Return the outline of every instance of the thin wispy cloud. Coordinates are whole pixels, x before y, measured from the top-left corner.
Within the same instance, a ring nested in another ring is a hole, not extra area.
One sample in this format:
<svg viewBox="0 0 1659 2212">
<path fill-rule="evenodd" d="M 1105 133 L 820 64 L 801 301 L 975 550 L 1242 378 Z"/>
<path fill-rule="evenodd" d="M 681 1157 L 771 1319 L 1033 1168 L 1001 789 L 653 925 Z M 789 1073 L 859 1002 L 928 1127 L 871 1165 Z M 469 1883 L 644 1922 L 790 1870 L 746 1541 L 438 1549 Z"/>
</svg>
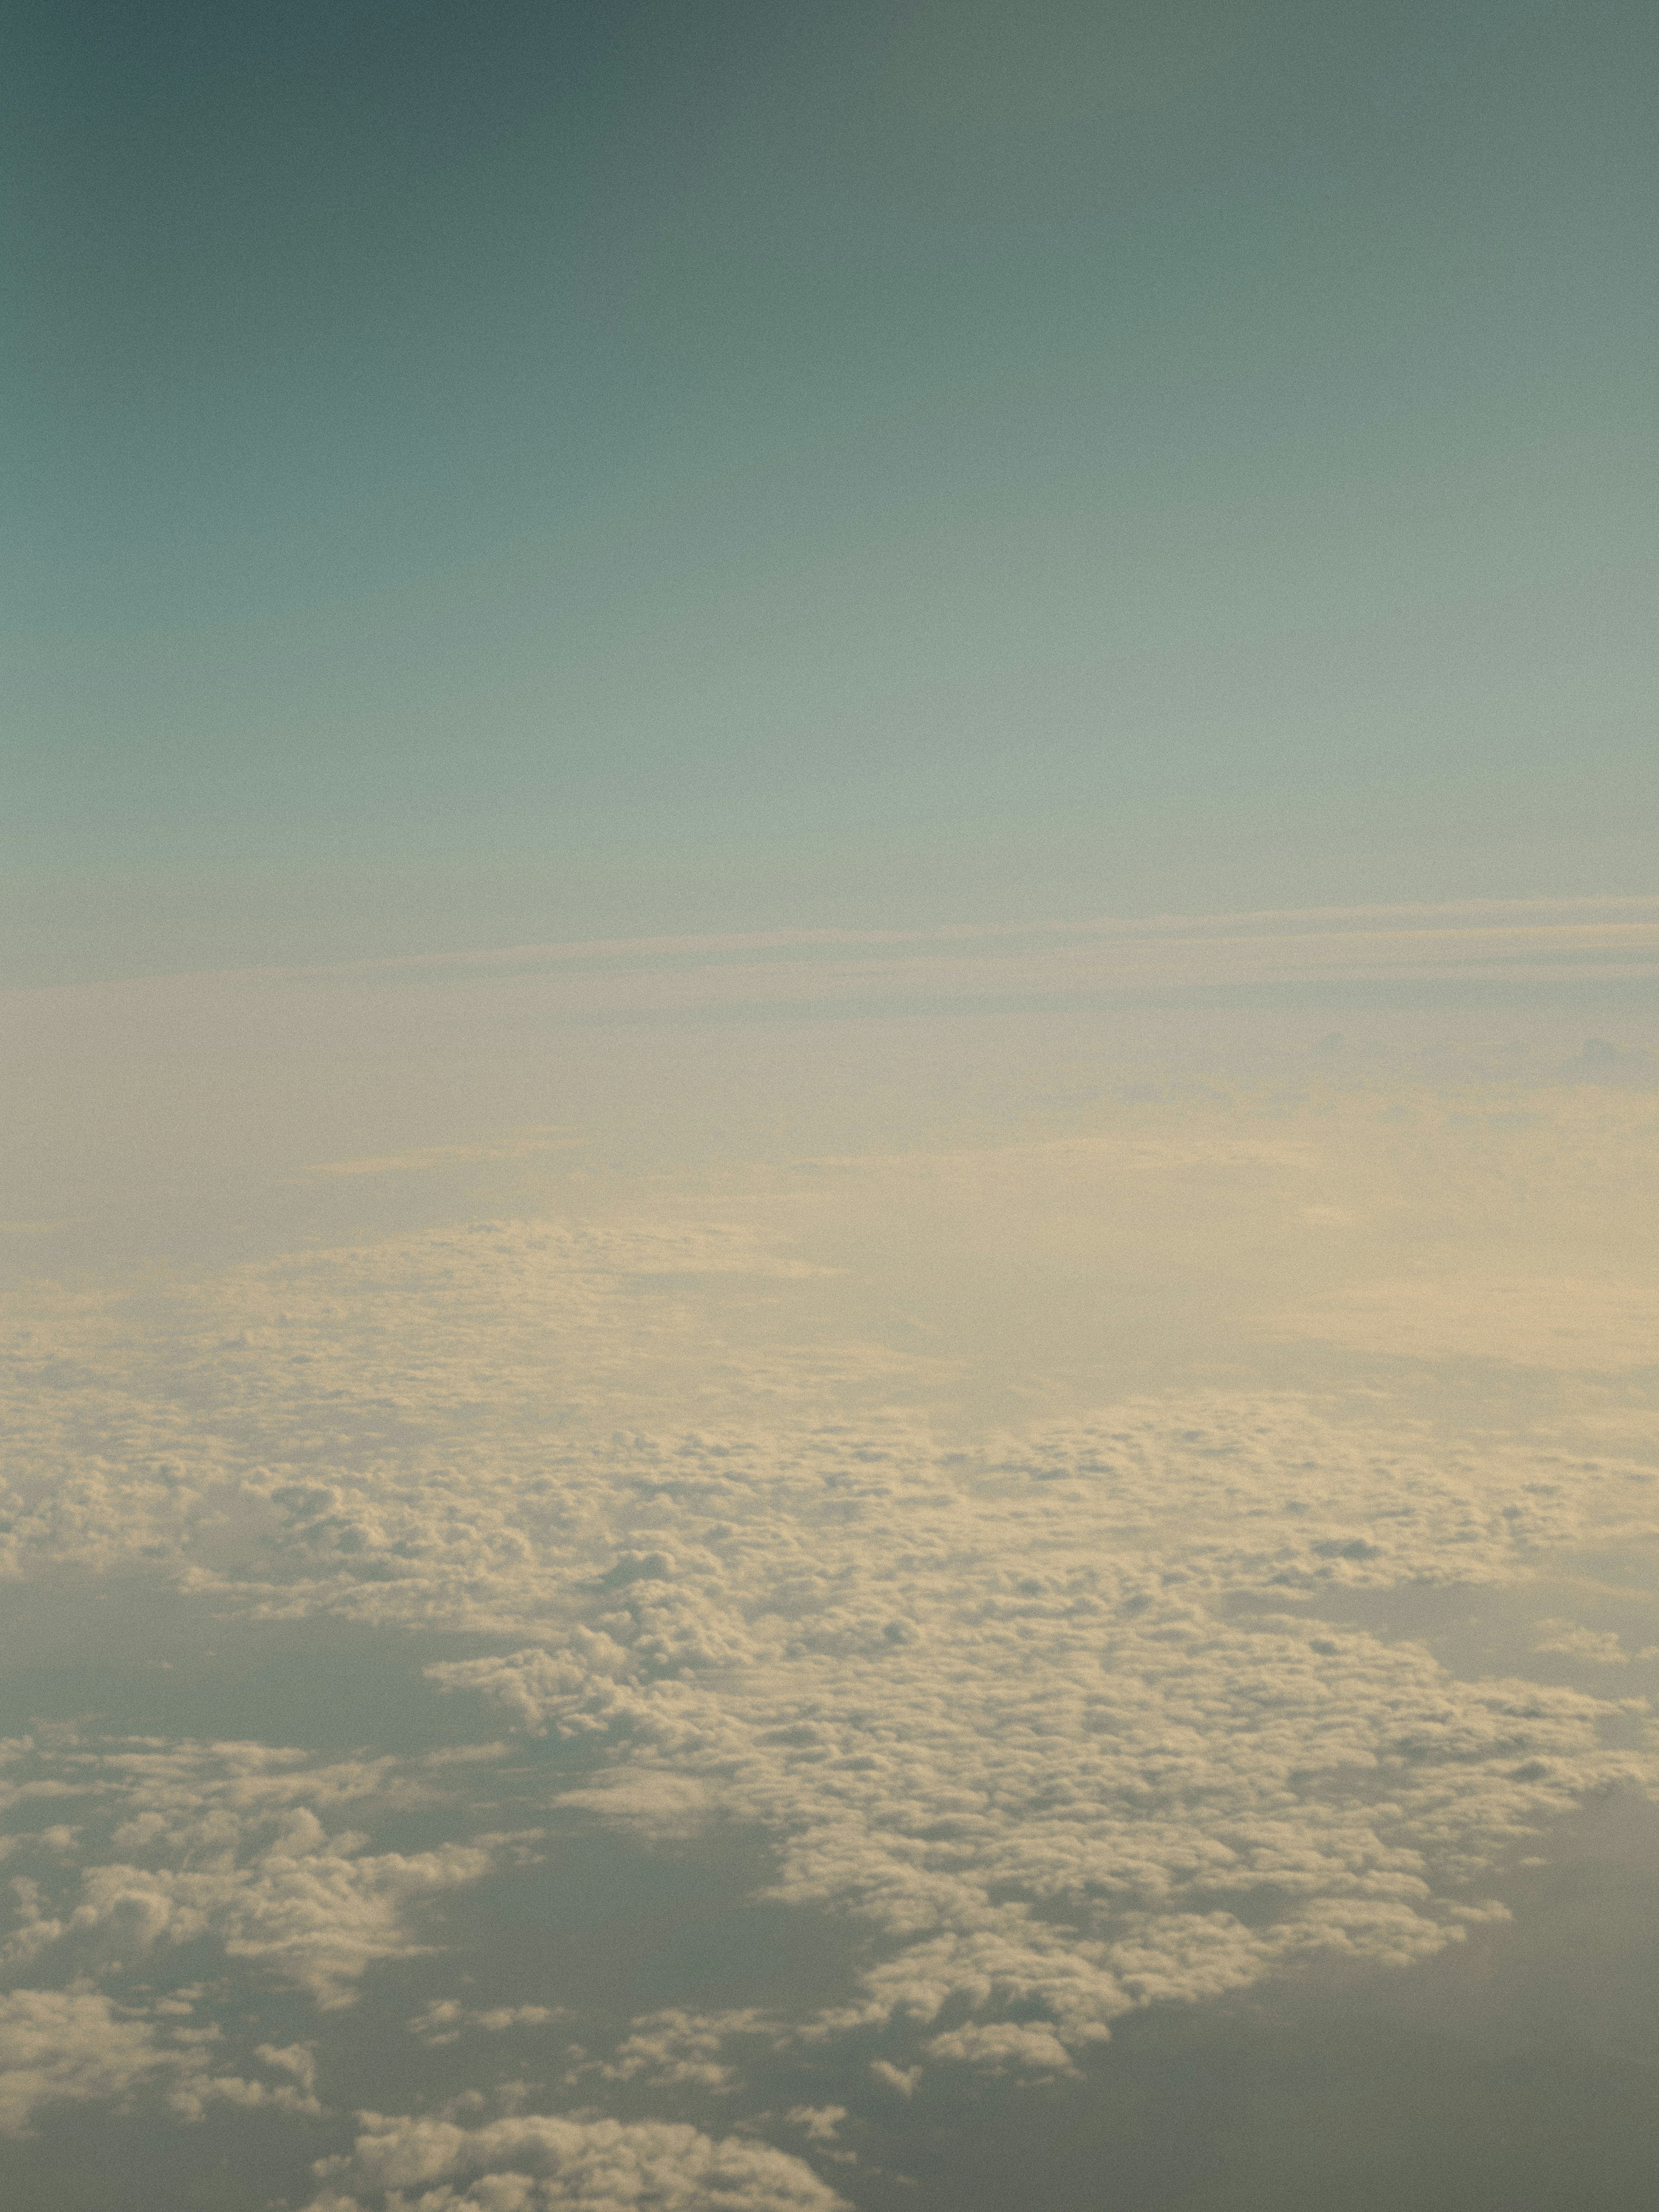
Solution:
<svg viewBox="0 0 1659 2212">
<path fill-rule="evenodd" d="M 556 1017 L 841 1012 L 864 1008 L 1039 1005 L 1154 995 L 1285 990 L 1644 984 L 1659 977 L 1659 898 L 1470 902 L 1437 906 L 1370 907 L 894 931 L 830 930 L 580 941 L 298 968 L 222 971 L 19 994 L 25 1011 L 109 1002 L 165 1010 L 352 1000 L 374 1007 L 419 998 L 444 1011 L 477 994 L 482 1003 L 524 1005 Z M 1600 1072 L 1594 1051 L 1583 1072 Z"/>
<path fill-rule="evenodd" d="M 580 1142 L 579 1137 L 561 1129 L 525 1131 L 495 1141 L 431 1146 L 384 1156 L 316 1164 L 304 1170 L 306 1176 L 342 1177 L 410 1174 L 445 1170 L 475 1164 L 506 1163 L 568 1150 Z"/>
</svg>

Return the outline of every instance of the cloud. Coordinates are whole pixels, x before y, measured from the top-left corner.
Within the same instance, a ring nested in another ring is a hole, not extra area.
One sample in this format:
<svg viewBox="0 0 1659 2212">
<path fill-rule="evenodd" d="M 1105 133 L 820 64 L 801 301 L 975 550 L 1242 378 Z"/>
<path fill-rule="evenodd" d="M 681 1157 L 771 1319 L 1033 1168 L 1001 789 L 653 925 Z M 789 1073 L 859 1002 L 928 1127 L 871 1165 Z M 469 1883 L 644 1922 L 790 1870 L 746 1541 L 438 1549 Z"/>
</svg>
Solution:
<svg viewBox="0 0 1659 2212">
<path fill-rule="evenodd" d="M 878 2059 L 871 2062 L 868 2069 L 872 2076 L 907 2100 L 912 2098 L 922 2078 L 923 2069 L 919 2065 L 902 2069 L 887 2060 Z"/>
<path fill-rule="evenodd" d="M 1543 1618 L 1534 1622 L 1534 1652 L 1568 1657 L 1577 1662 L 1598 1666 L 1625 1667 L 1633 1659 L 1646 1660 L 1659 1655 L 1659 1647 L 1647 1647 L 1633 1654 L 1626 1650 L 1617 1632 L 1595 1631 L 1565 1618 Z"/>
<path fill-rule="evenodd" d="M 384 1807 L 412 1792 L 387 1760 L 317 1765 L 262 1746 L 72 1741 L 65 1744 L 14 1742 L 0 1759 L 0 1805 L 74 1802 L 82 1812 L 76 1859 L 38 1859 L 39 1874 L 17 1878 L 13 1924 L 0 1949 L 6 1971 L 64 1978 L 124 1971 L 150 1957 L 205 1938 L 275 1980 L 303 1989 L 325 2009 L 349 2004 L 368 1967 L 425 1950 L 415 1917 L 430 1899 L 487 1874 L 499 1856 L 495 1840 L 447 1844 L 416 1853 L 372 1852 L 361 1832 L 325 1826 L 322 1814 L 347 1805 Z"/>
<path fill-rule="evenodd" d="M 650 1370 L 714 1412 L 741 1403 L 819 1402 L 839 1360 L 885 1384 L 920 1366 L 880 1351 L 711 1364 L 707 1333 L 691 1325 L 687 1297 L 717 1296 L 745 1311 L 775 1285 L 824 1272 L 738 1223 L 645 1223 L 601 1228 L 483 1221 L 459 1230 L 234 1273 L 181 1290 L 173 1311 L 138 1328 L 121 1300 L 43 1291 L 0 1304 L 12 1325 L 0 1364 L 0 1417 L 13 1448 L 0 1478 L 0 1575 L 69 1564 L 103 1570 L 124 1561 L 212 1571 L 227 1555 L 263 1547 L 275 1580 L 307 1568 L 337 1581 L 339 1596 L 361 1615 L 395 1608 L 372 1597 L 374 1575 L 400 1583 L 411 1612 L 417 1583 L 444 1605 L 423 1565 L 443 1553 L 441 1582 L 453 1594 L 456 1538 L 473 1553 L 488 1528 L 496 1569 L 527 1556 L 538 1479 L 550 1521 L 557 1516 L 546 1449 L 549 1418 L 574 1430 L 644 1389 Z"/>
<path fill-rule="evenodd" d="M 308 2212 L 389 2212 L 412 2201 L 403 2193 L 418 2190 L 421 2212 L 446 2212 L 474 2206 L 481 2212 L 844 2212 L 844 2201 L 799 2158 L 738 2136 L 715 2141 L 685 2124 L 595 2118 L 520 2116 L 470 2129 L 441 2119 L 387 2118 L 365 2113 L 362 2130 L 350 2155 L 324 2162 L 325 2188 Z"/>
<path fill-rule="evenodd" d="M 194 2008 L 187 2000 L 143 2007 L 118 2005 L 106 1994 L 77 1986 L 68 1990 L 25 1987 L 0 1994 L 0 2136 L 26 2135 L 42 2110 L 66 2102 L 129 2102 L 141 2088 L 164 2090 L 172 2112 L 184 2120 L 199 2120 L 210 2102 L 227 2102 L 245 2109 L 264 2106 L 313 2118 L 323 2112 L 314 2093 L 314 2067 L 308 2047 L 260 2045 L 253 2057 L 280 2078 L 276 2082 L 212 2072 L 212 2058 L 218 2030 L 186 2025 Z"/>
<path fill-rule="evenodd" d="M 553 1129 L 534 1129 L 518 1133 L 493 1143 L 448 1144 L 416 1148 L 400 1153 L 313 1164 L 302 1170 L 307 1177 L 348 1177 L 441 1170 L 476 1163 L 495 1163 L 524 1158 L 573 1146 L 580 1140 L 568 1133 Z"/>
<path fill-rule="evenodd" d="M 73 1004 L 109 1019 L 111 1008 L 162 1021 L 185 1004 L 228 1006 L 268 1026 L 274 1004 L 289 1016 L 304 1001 L 355 1003 L 366 1026 L 446 1006 L 468 985 L 535 1008 L 542 1017 L 778 1008 L 836 1012 L 850 1006 L 1016 1000 L 1294 983 L 1583 981 L 1604 976 L 1638 981 L 1659 972 L 1659 900 L 1640 897 L 1472 902 L 994 926 L 957 925 L 925 930 L 820 930 L 560 943 L 319 967 L 151 979 L 81 988 Z"/>
<path fill-rule="evenodd" d="M 1553 1553 L 1653 1544 L 1659 1496 L 1644 1464 L 1444 1433 L 1289 1393 L 1155 1395 L 1009 1437 L 940 1442 L 920 1413 L 854 1401 L 764 1344 L 744 1363 L 707 1325 L 708 1297 L 770 1299 L 794 1262 L 755 1233 L 672 1223 L 596 1231 L 500 1222 L 235 1273 L 149 1340 L 112 1309 L 70 1302 L 27 1326 L 37 1459 L 14 1516 L 17 1559 L 155 1559 L 227 1611 L 465 1632 L 471 1653 L 429 1665 L 434 1687 L 574 1751 L 547 1780 L 568 1820 L 599 1820 L 647 1848 L 720 1821 L 761 1832 L 776 1855 L 770 1897 L 836 1918 L 857 1943 L 862 1973 L 839 2003 L 781 2018 L 659 2012 L 633 2024 L 586 2077 L 663 2089 L 730 2087 L 744 2037 L 842 2046 L 896 2084 L 920 2064 L 1059 2075 L 1136 2006 L 1209 1999 L 1322 1955 L 1403 1966 L 1462 1939 L 1509 1852 L 1594 1790 L 1656 1782 L 1652 1720 L 1631 1702 L 1516 1678 L 1459 1680 L 1422 1647 L 1344 1624 L 1352 1602 L 1410 1585 L 1523 1582 Z M 348 2001 L 367 1967 L 418 1953 L 444 1893 L 501 1862 L 495 1842 L 459 1838 L 411 1855 L 378 1850 L 362 1831 L 382 1791 L 443 1784 L 380 1762 L 326 1767 L 254 1747 L 27 1747 L 20 1771 L 65 1795 L 51 1821 L 84 1831 L 66 1869 L 41 1868 L 14 1937 L 19 1966 L 61 1980 L 200 1935 L 329 2005 Z M 203 1534 L 227 1497 L 257 1525 L 246 1552 L 214 1562 Z M 972 1182 L 972 1162 L 934 1164 L 948 1202 Z M 637 1377 L 639 1422 L 603 1419 Z"/>
<path fill-rule="evenodd" d="M 1150 1405 L 995 1454 L 940 1456 L 911 1439 L 798 1438 L 739 1454 L 728 1443 L 633 1455 L 634 1511 L 658 1536 L 653 1572 L 568 1589 L 569 1624 L 514 1652 L 431 1666 L 441 1687 L 483 1695 L 523 1725 L 602 1749 L 621 1776 L 642 1772 L 638 1832 L 647 1840 L 666 1774 L 696 1781 L 726 1818 L 758 1823 L 777 1840 L 775 1898 L 834 1909 L 887 1939 L 855 2002 L 799 2027 L 808 2036 L 922 2033 L 928 2060 L 1055 2072 L 1135 2005 L 1216 1996 L 1325 1951 L 1400 1965 L 1462 1939 L 1471 1887 L 1525 1834 L 1608 1781 L 1652 1782 L 1653 1757 L 1614 1747 L 1620 1710 L 1589 1694 L 1510 1680 L 1456 1681 L 1425 1651 L 1322 1620 L 1346 1590 L 1525 1574 L 1540 1546 L 1577 1537 L 1588 1515 L 1653 1504 L 1647 1472 L 1459 1453 L 1332 1427 L 1292 1401 L 1164 1411 Z"/>
<path fill-rule="evenodd" d="M 997 2022 L 972 2022 L 931 2039 L 926 2047 L 932 2059 L 964 2062 L 988 2074 L 1011 2072 L 1038 2079 L 1046 2075 L 1064 2075 L 1075 2072 L 1071 2051 L 1052 2027 Z"/>
<path fill-rule="evenodd" d="M 453 2044 L 467 2033 L 501 2033 L 518 2029 L 550 2025 L 562 2016 L 562 2008 L 532 2004 L 475 2008 L 465 2006 L 458 1999 L 433 2000 L 408 2021 L 409 2032 L 431 2048 Z"/>
<path fill-rule="evenodd" d="M 705 1780 L 644 1764 L 605 1774 L 592 1786 L 562 1790 L 558 1802 L 561 1811 L 577 1809 L 594 1814 L 605 1824 L 660 1841 L 694 1834 L 708 1824 L 718 1804 L 717 1792 Z M 535 1726 L 542 1709 L 535 1695 L 510 1674 L 502 1678 L 506 1702 Z"/>
<path fill-rule="evenodd" d="M 99 1992 L 23 1989 L 0 1995 L 0 2134 L 22 2134 L 39 2108 L 58 2100 L 124 2100 L 140 2083 L 180 2068 L 186 2061 L 161 2044 L 153 2021 L 125 2015 Z"/>
<path fill-rule="evenodd" d="M 590 2077 L 613 2081 L 641 2081 L 653 2087 L 672 2088 L 693 2087 L 708 2094 L 726 2094 L 740 2086 L 737 2069 L 720 2055 L 735 2039 L 757 2038 L 773 2046 L 785 2039 L 779 2021 L 746 2008 L 708 2014 L 670 2008 L 637 2018 L 610 2060 L 589 2062 L 575 2068 L 567 2078 L 568 2086 Z"/>
<path fill-rule="evenodd" d="M 214 2103 L 316 2117 L 322 2113 L 311 2044 L 255 2040 L 258 2014 L 238 2007 L 232 2037 L 200 1985 L 166 1991 L 168 1961 L 214 1946 L 223 1961 L 305 1993 L 324 2012 L 350 2005 L 366 1970 L 429 1950 L 421 1918 L 442 1895 L 525 1855 L 530 1837 L 486 1835 L 414 1852 L 374 1851 L 362 1829 L 341 1823 L 343 1811 L 368 1822 L 446 1801 L 426 1764 L 404 1769 L 390 1759 L 323 1762 L 257 1744 L 101 1738 L 68 1726 L 0 1745 L 0 1850 L 16 1867 L 0 1933 L 0 1979 L 12 1986 L 0 1995 L 0 2131 L 24 2131 L 40 2108 L 67 2100 L 128 2103 L 142 2091 L 162 2099 L 177 2118 L 194 2122 Z M 462 2027 L 488 2031 L 550 2021 L 548 2008 L 450 2009 Z M 413 2026 L 446 2041 L 437 2006 Z"/>
<path fill-rule="evenodd" d="M 803 2131 L 811 2142 L 833 2142 L 836 2139 L 841 2124 L 848 2118 L 847 2108 L 832 2105 L 820 2107 L 799 2106 L 791 2108 L 785 2116 L 787 2124 Z"/>
</svg>

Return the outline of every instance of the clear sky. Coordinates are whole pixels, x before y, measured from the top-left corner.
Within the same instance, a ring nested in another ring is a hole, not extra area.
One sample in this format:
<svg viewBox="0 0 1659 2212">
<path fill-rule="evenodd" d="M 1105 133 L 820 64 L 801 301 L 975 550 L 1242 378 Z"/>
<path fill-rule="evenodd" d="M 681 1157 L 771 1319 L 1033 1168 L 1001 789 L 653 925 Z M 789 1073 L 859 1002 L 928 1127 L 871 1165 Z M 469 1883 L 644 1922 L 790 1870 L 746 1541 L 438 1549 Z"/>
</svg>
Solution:
<svg viewBox="0 0 1659 2212">
<path fill-rule="evenodd" d="M 1635 0 L 1341 7 L 1302 4 L 547 5 L 88 3 L 10 13 L 5 118 L 5 932 L 19 981 L 685 929 L 890 924 L 1651 889 L 1656 167 L 1654 20 Z"/>
</svg>

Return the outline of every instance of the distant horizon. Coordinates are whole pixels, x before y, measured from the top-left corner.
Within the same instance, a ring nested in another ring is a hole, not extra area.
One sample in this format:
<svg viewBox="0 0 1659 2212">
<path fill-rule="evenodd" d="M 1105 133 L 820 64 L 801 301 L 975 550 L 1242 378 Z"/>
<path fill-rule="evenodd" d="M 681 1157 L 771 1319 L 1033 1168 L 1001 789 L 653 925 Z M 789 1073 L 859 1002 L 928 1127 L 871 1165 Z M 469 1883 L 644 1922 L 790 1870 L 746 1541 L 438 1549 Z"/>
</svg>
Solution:
<svg viewBox="0 0 1659 2212">
<path fill-rule="evenodd" d="M 1289 926 L 1290 935 L 1309 935 L 1311 925 L 1391 921 L 1426 930 L 1436 922 L 1482 922 L 1491 933 L 1508 916 L 1508 930 L 1541 930 L 1550 919 L 1585 929 L 1612 918 L 1638 927 L 1650 919 L 1659 924 L 1659 891 L 1509 898 L 1488 897 L 1282 908 L 1089 914 L 1079 918 L 933 923 L 907 927 L 812 927 L 556 939 L 232 968 L 164 969 L 85 977 L 80 983 L 0 984 L 0 993 L 88 988 L 104 983 L 265 977 L 274 979 L 480 967 L 523 961 L 596 960 L 611 957 L 708 954 L 965 943 L 1047 937 L 1102 938 L 1118 932 L 1128 939 L 1215 931 L 1230 925 Z M 1243 933 L 1256 937 L 1265 933 L 1259 926 Z M 1636 949 L 1639 958 L 1650 950 L 1644 943 Z M 1659 963 L 1659 939 L 1651 956 Z"/>
</svg>

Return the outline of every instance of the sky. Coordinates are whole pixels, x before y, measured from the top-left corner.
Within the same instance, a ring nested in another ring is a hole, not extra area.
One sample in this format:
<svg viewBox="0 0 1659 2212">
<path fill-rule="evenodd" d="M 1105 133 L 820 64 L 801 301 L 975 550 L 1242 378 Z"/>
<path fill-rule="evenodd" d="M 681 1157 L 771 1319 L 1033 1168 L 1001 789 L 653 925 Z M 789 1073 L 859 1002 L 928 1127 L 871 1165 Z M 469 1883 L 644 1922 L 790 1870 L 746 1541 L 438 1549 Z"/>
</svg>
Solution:
<svg viewBox="0 0 1659 2212">
<path fill-rule="evenodd" d="M 1634 6 L 550 6 L 18 7 L 7 28 L 0 1024 L 0 2154 L 34 2212 L 1627 2212 L 1651 2186 L 1659 2043 L 1659 883 L 1654 880 L 1654 22 Z"/>
<path fill-rule="evenodd" d="M 302 0 L 231 9 L 20 8 L 7 88 L 8 964 L 28 982 L 672 930 L 976 921 L 1645 890 L 1653 527 L 1652 25 L 1636 5 L 1244 6 L 459 7 Z"/>
</svg>

